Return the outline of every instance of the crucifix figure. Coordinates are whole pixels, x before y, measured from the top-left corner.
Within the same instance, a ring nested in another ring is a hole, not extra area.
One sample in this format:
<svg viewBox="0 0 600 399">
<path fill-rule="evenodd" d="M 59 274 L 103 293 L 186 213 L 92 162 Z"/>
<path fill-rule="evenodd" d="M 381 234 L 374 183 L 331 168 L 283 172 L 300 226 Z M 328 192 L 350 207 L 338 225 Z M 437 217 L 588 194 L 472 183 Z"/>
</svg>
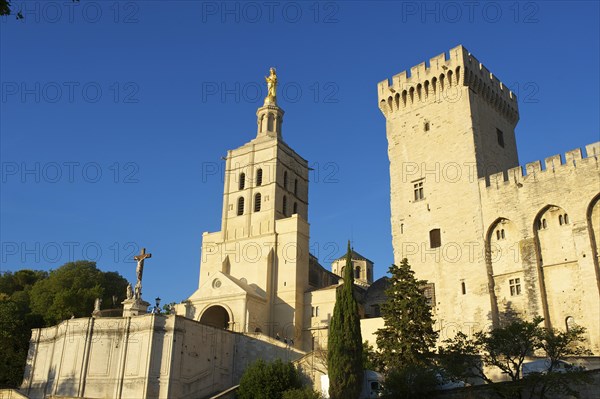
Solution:
<svg viewBox="0 0 600 399">
<path fill-rule="evenodd" d="M 153 254 L 146 253 L 146 249 L 142 248 L 139 255 L 134 256 L 134 258 L 137 262 L 136 273 L 137 277 L 136 290 L 139 290 L 139 292 L 136 292 L 136 297 L 139 298 L 141 297 L 141 283 L 143 274 L 144 262 L 145 258 L 151 258 Z"/>
</svg>

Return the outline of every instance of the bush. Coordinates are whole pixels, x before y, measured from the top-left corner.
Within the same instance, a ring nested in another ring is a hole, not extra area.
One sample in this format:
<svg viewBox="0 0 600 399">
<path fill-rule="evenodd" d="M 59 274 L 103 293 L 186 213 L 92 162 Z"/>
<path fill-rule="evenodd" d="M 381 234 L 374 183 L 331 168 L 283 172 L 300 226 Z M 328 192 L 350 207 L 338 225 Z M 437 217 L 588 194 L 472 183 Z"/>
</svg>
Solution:
<svg viewBox="0 0 600 399">
<path fill-rule="evenodd" d="M 439 384 L 438 377 L 436 371 L 425 366 L 407 366 L 390 370 L 386 377 L 384 384 L 385 397 L 400 399 L 422 398 L 427 397 L 431 392 L 436 390 Z"/>
<path fill-rule="evenodd" d="M 259 359 L 248 367 L 242 376 L 237 396 L 240 399 L 283 399 L 283 393 L 288 390 L 298 389 L 302 387 L 300 377 L 296 368 L 290 363 L 284 363 L 279 359 L 271 363 L 267 363 L 261 359 Z"/>
<path fill-rule="evenodd" d="M 285 391 L 282 398 L 285 399 L 322 399 L 322 395 L 308 387 L 303 389 L 296 389 Z"/>
</svg>

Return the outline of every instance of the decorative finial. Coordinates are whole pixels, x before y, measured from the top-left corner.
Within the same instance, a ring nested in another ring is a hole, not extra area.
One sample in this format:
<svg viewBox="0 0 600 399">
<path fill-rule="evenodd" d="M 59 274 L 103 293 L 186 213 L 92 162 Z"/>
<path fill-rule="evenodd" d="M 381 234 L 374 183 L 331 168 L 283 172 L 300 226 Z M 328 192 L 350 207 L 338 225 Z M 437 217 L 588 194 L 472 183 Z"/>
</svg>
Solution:
<svg viewBox="0 0 600 399">
<path fill-rule="evenodd" d="M 277 77 L 275 68 L 271 66 L 269 76 L 265 78 L 267 85 L 267 96 L 264 101 L 264 106 L 271 105 L 277 105 L 276 101 L 276 97 Z"/>
</svg>

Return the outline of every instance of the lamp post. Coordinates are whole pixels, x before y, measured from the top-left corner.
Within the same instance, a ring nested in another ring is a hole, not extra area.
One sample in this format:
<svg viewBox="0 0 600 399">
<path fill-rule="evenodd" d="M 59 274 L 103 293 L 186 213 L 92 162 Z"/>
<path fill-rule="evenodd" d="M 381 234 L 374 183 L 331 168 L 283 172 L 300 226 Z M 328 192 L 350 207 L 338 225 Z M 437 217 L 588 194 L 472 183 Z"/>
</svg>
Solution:
<svg viewBox="0 0 600 399">
<path fill-rule="evenodd" d="M 155 304 L 156 304 L 155 308 L 155 312 L 156 314 L 160 314 L 160 303 L 161 299 L 160 297 L 156 297 L 155 300 Z"/>
</svg>

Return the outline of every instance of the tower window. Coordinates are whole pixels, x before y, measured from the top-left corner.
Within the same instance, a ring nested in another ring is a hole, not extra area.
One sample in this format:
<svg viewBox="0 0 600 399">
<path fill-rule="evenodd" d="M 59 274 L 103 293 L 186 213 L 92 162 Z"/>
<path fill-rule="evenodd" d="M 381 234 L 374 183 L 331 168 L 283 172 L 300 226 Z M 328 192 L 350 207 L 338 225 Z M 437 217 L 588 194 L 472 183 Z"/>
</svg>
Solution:
<svg viewBox="0 0 600 399">
<path fill-rule="evenodd" d="M 283 185 L 286 190 L 287 190 L 288 184 L 288 175 L 287 171 L 284 171 L 283 180 Z"/>
<path fill-rule="evenodd" d="M 434 283 L 429 283 L 425 284 L 422 290 L 424 296 L 426 300 L 427 305 L 431 307 L 435 306 L 435 290 Z"/>
<path fill-rule="evenodd" d="M 238 198 L 237 209 L 237 214 L 238 216 L 243 215 L 244 211 L 244 197 L 240 197 Z"/>
<path fill-rule="evenodd" d="M 503 148 L 505 147 L 504 137 L 503 133 L 500 129 L 496 129 L 497 135 L 497 140 L 499 145 Z"/>
<path fill-rule="evenodd" d="M 315 317 L 318 317 L 319 315 L 319 306 L 316 306 L 315 309 Z"/>
<path fill-rule="evenodd" d="M 298 181 L 296 178 L 294 181 L 294 195 L 298 196 L 297 195 L 298 187 Z"/>
<path fill-rule="evenodd" d="M 466 285 L 464 281 L 462 282 L 461 283 L 461 287 L 463 296 L 464 295 L 466 295 Z"/>
<path fill-rule="evenodd" d="M 256 173 L 256 186 L 260 186 L 262 185 L 262 181 L 263 173 L 262 169 L 258 169 Z"/>
<path fill-rule="evenodd" d="M 559 215 L 559 224 L 562 225 L 563 225 L 563 215 Z"/>
<path fill-rule="evenodd" d="M 564 222 L 565 224 L 569 224 L 569 219 L 568 214 L 565 214 L 564 217 Z"/>
<path fill-rule="evenodd" d="M 419 182 L 414 183 L 413 188 L 414 186 L 414 199 L 415 201 L 419 201 L 424 199 L 424 186 L 423 188 L 424 183 L 423 181 L 419 181 Z"/>
<path fill-rule="evenodd" d="M 245 187 L 245 173 L 241 173 L 239 176 L 239 190 L 243 190 Z"/>
<path fill-rule="evenodd" d="M 497 229 L 496 232 L 497 240 L 501 240 L 505 239 L 505 233 L 504 229 Z"/>
<path fill-rule="evenodd" d="M 427 132 L 430 130 L 430 124 L 427 120 L 425 123 L 424 121 L 424 131 Z"/>
<path fill-rule="evenodd" d="M 440 229 L 431 229 L 429 233 L 430 244 L 430 248 L 437 248 L 441 246 L 441 234 Z"/>
<path fill-rule="evenodd" d="M 293 207 L 293 214 L 297 214 L 298 208 L 297 204 L 298 203 L 294 202 Z"/>
<path fill-rule="evenodd" d="M 355 269 L 355 279 L 360 279 L 361 269 L 358 265 Z"/>
<path fill-rule="evenodd" d="M 282 213 L 285 215 L 283 216 L 287 216 L 287 197 L 285 196 L 283 196 L 282 207 Z"/>
<path fill-rule="evenodd" d="M 513 296 L 517 296 L 521 294 L 521 287 L 520 278 L 516 278 L 514 279 L 510 279 L 509 281 L 510 295 Z"/>
<path fill-rule="evenodd" d="M 258 193 L 256 195 L 255 193 L 254 206 L 254 210 L 255 212 L 259 212 L 261 209 L 261 195 L 262 194 Z"/>
</svg>

